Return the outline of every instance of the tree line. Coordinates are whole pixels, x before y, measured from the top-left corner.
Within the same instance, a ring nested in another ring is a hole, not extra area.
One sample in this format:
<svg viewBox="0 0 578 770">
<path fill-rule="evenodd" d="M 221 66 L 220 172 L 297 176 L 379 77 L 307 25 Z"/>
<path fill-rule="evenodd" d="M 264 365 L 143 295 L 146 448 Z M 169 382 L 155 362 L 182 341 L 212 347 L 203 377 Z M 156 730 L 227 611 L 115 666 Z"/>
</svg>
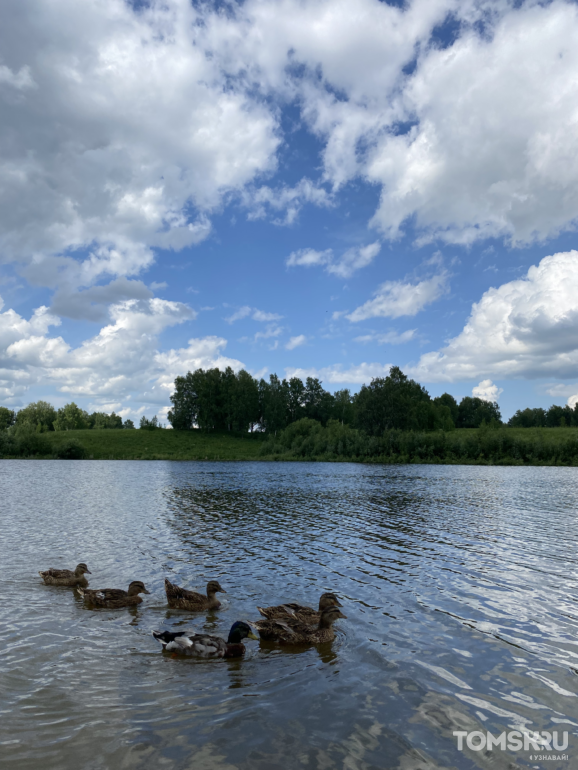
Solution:
<svg viewBox="0 0 578 770">
<path fill-rule="evenodd" d="M 114 413 L 94 412 L 90 414 L 72 402 L 57 410 L 50 403 L 41 400 L 30 404 L 16 412 L 5 407 L 0 407 L 0 431 L 13 427 L 30 428 L 39 433 L 51 431 L 62 431 L 88 429 L 135 429 L 134 423 L 130 419 L 123 421 L 122 417 Z"/>
<path fill-rule="evenodd" d="M 314 420 L 324 427 L 332 421 L 360 430 L 369 436 L 381 436 L 387 430 L 414 431 L 451 431 L 457 428 L 474 428 L 503 425 L 498 404 L 475 397 L 463 397 L 460 402 L 447 393 L 432 399 L 424 387 L 404 374 L 399 367 L 392 367 L 387 377 L 374 379 L 354 394 L 347 388 L 331 393 L 323 389 L 320 379 L 309 377 L 304 382 L 299 378 L 281 379 L 273 373 L 268 380 L 255 378 L 243 369 L 236 373 L 231 369 L 199 369 L 176 378 L 168 419 L 174 429 L 181 430 L 200 429 L 207 432 L 227 431 L 244 433 L 258 431 L 274 435 L 302 419 Z M 16 412 L 0 406 L 0 431 L 13 427 L 32 429 L 38 432 L 89 429 L 135 429 L 133 421 L 112 413 L 96 412 L 89 414 L 72 402 L 57 410 L 46 401 L 37 401 Z M 553 405 L 547 410 L 538 408 L 518 410 L 506 425 L 510 427 L 551 427 L 578 426 L 578 404 L 573 408 Z M 156 416 L 151 419 L 142 416 L 139 428 L 152 430 L 162 427 Z"/>
<path fill-rule="evenodd" d="M 168 419 L 174 429 L 185 430 L 196 428 L 206 431 L 232 431 L 245 432 L 257 430 L 273 434 L 304 418 L 314 420 L 325 426 L 332 420 L 362 430 L 369 435 L 380 435 L 387 429 L 412 430 L 452 430 L 456 428 L 476 428 L 483 424 L 502 424 L 498 403 L 470 397 L 463 398 L 459 404 L 454 397 L 447 393 L 432 399 L 425 388 L 405 375 L 399 367 L 392 367 L 387 377 L 374 379 L 354 394 L 345 388 L 332 394 L 324 389 L 319 379 L 308 376 L 304 382 L 296 377 L 281 380 L 276 374 L 257 380 L 244 370 L 235 373 L 232 369 L 199 369 L 176 378 Z"/>
</svg>

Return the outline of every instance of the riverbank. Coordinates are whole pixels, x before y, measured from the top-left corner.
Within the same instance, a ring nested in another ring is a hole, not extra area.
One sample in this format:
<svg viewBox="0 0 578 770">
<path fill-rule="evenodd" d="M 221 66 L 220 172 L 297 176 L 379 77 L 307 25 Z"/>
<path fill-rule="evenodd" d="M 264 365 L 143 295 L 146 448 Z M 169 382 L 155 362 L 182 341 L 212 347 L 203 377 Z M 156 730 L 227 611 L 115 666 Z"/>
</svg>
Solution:
<svg viewBox="0 0 578 770">
<path fill-rule="evenodd" d="M 349 427 L 334 424 L 327 428 L 311 421 L 282 431 L 277 437 L 267 437 L 261 434 L 205 433 L 201 431 L 147 430 L 85 430 L 41 433 L 43 451 L 30 451 L 29 456 L 46 459 L 68 456 L 60 451 L 65 445 L 80 444 L 86 459 L 117 460 L 300 461 L 322 461 L 339 462 L 504 465 L 543 465 L 578 466 L 578 429 L 569 428 L 518 429 L 512 428 L 487 429 L 463 429 L 445 433 L 441 431 L 427 433 L 390 431 L 382 437 L 370 437 Z"/>
</svg>

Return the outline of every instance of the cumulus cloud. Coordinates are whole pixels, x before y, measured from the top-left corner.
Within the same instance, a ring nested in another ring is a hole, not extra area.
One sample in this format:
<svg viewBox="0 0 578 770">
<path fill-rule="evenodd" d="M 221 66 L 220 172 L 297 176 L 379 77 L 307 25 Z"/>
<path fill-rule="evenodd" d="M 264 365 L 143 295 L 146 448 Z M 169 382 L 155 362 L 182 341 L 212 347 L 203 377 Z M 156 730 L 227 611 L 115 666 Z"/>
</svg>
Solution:
<svg viewBox="0 0 578 770">
<path fill-rule="evenodd" d="M 383 334 L 377 334 L 375 333 L 358 336 L 353 340 L 360 343 L 368 343 L 373 342 L 381 345 L 384 344 L 390 344 L 394 345 L 403 344 L 412 340 L 415 336 L 417 331 L 415 328 L 401 333 L 390 331 Z"/>
<path fill-rule="evenodd" d="M 380 377 L 387 377 L 391 368 L 391 364 L 369 363 L 364 363 L 357 365 L 353 365 L 345 370 L 341 364 L 320 368 L 294 368 L 290 367 L 285 369 L 287 379 L 293 377 L 297 377 L 303 380 L 309 377 L 319 378 L 322 382 L 333 384 L 351 384 L 355 385 L 368 384 L 373 378 Z"/>
<path fill-rule="evenodd" d="M 447 274 L 443 272 L 428 279 L 415 283 L 399 281 L 389 281 L 382 284 L 375 294 L 374 298 L 365 303 L 346 316 L 351 322 L 357 322 L 376 317 L 388 317 L 393 318 L 415 315 L 425 307 L 441 297 L 447 290 Z"/>
<path fill-rule="evenodd" d="M 381 246 L 379 242 L 375 242 L 362 247 L 355 247 L 346 251 L 339 259 L 335 259 L 332 248 L 320 252 L 312 249 L 304 249 L 292 252 L 286 262 L 288 267 L 300 266 L 307 267 L 324 266 L 327 273 L 343 278 L 350 278 L 354 272 L 369 265 L 379 253 Z"/>
<path fill-rule="evenodd" d="M 119 404 L 127 401 L 166 405 L 176 375 L 195 368 L 224 367 L 242 368 L 241 362 L 225 357 L 222 352 L 227 343 L 225 339 L 213 336 L 189 340 L 188 347 L 164 352 L 158 351 L 158 337 L 164 330 L 194 318 L 194 312 L 185 304 L 152 298 L 140 300 L 133 299 L 114 304 L 111 309 L 111 323 L 103 327 L 98 334 L 73 348 L 60 337 L 49 336 L 49 328 L 60 324 L 60 319 L 50 314 L 46 307 L 37 308 L 29 322 L 11 310 L 0 313 L 0 393 L 13 402 L 18 401 L 33 384 L 51 384 L 70 398 L 86 397 L 101 405 Z"/>
<path fill-rule="evenodd" d="M 207 216 L 226 194 L 243 189 L 261 173 L 273 170 L 278 142 L 275 116 L 258 100 L 231 86 L 222 68 L 203 47 L 202 12 L 179 0 L 148 4 L 137 9 L 122 0 L 88 0 L 80 6 L 72 0 L 46 4 L 38 0 L 6 0 L 0 38 L 4 61 L 0 71 L 0 99 L 7 86 L 20 91 L 18 100 L 5 98 L 3 109 L 4 138 L 0 144 L 0 244 L 3 258 L 29 264 L 33 256 L 36 272 L 51 255 L 61 255 L 59 270 L 79 259 L 94 273 L 108 272 L 114 276 L 134 274 L 151 264 L 153 247 L 180 249 L 206 238 L 211 227 Z M 108 257 L 116 250 L 117 262 Z"/>
<path fill-rule="evenodd" d="M 496 385 L 489 379 L 485 379 L 472 389 L 472 396 L 479 398 L 485 401 L 494 402 L 498 400 L 503 390 Z"/>
<path fill-rule="evenodd" d="M 307 343 L 307 337 L 302 334 L 297 336 L 291 337 L 285 346 L 286 350 L 292 350 L 303 345 Z"/>
<path fill-rule="evenodd" d="M 575 378 L 578 374 L 578 251 L 569 251 L 546 257 L 536 266 L 532 266 L 525 277 L 488 290 L 472 308 L 471 314 L 462 332 L 439 351 L 424 354 L 412 370 L 413 374 L 428 381 L 450 381 L 474 379 L 479 377 L 508 378 L 556 377 L 562 379 Z"/>
</svg>

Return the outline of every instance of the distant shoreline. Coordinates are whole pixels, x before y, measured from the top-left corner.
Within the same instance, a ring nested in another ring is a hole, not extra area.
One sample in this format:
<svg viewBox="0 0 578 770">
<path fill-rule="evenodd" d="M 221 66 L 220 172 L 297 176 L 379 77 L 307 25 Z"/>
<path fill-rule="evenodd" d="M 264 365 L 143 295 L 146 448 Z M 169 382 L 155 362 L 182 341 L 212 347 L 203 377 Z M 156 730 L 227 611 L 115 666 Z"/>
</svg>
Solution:
<svg viewBox="0 0 578 770">
<path fill-rule="evenodd" d="M 71 439 L 80 442 L 86 451 L 86 460 L 241 461 L 308 462 L 350 462 L 372 464 L 417 464 L 578 467 L 578 428 L 501 428 L 495 431 L 480 429 L 460 429 L 444 434 L 440 432 L 420 433 L 398 433 L 395 453 L 356 456 L 340 453 L 338 448 L 332 453 L 298 455 L 287 449 L 280 452 L 274 438 L 259 434 L 206 433 L 198 430 L 187 431 L 161 430 L 85 430 L 42 433 L 56 453 L 59 445 Z M 5 456 L 1 459 L 56 459 L 53 454 L 25 458 Z"/>
</svg>

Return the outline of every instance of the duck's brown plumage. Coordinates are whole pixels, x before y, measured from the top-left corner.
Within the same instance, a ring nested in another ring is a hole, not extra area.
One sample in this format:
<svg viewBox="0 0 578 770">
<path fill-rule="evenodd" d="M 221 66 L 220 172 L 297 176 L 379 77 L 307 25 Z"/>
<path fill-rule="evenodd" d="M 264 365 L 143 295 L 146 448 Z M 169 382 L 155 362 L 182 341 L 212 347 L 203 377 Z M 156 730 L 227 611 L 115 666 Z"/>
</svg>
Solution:
<svg viewBox="0 0 578 770">
<path fill-rule="evenodd" d="M 129 586 L 128 591 L 117 589 L 104 589 L 86 590 L 81 587 L 78 589 L 86 604 L 96 607 L 112 609 L 133 606 L 143 602 L 138 593 L 150 594 L 141 581 L 133 581 Z"/>
<path fill-rule="evenodd" d="M 262 616 L 270 620 L 277 619 L 285 619 L 292 618 L 308 624 L 318 624 L 322 612 L 329 607 L 334 606 L 342 606 L 334 593 L 328 592 L 321 595 L 319 602 L 319 609 L 315 610 L 307 606 L 300 605 L 295 603 L 289 603 L 281 605 L 263 608 L 256 607 Z"/>
<path fill-rule="evenodd" d="M 261 638 L 270 641 L 276 641 L 282 644 L 316 644 L 334 641 L 335 633 L 332 625 L 338 618 L 347 618 L 335 605 L 323 610 L 317 627 L 305 623 L 295 618 L 259 620 L 253 624 L 258 630 Z"/>
<path fill-rule="evenodd" d="M 85 563 L 79 563 L 74 571 L 65 569 L 57 569 L 51 568 L 45 571 L 41 571 L 38 573 L 42 578 L 46 585 L 61 586 L 89 586 L 88 580 L 85 578 L 85 574 L 91 574 Z"/>
<path fill-rule="evenodd" d="M 209 609 L 218 609 L 221 605 L 216 596 L 217 592 L 227 593 L 220 585 L 218 581 L 212 580 L 207 585 L 207 595 L 188 590 L 174 584 L 165 578 L 165 590 L 169 607 L 175 609 L 180 609 L 192 611 L 201 611 Z"/>
</svg>

